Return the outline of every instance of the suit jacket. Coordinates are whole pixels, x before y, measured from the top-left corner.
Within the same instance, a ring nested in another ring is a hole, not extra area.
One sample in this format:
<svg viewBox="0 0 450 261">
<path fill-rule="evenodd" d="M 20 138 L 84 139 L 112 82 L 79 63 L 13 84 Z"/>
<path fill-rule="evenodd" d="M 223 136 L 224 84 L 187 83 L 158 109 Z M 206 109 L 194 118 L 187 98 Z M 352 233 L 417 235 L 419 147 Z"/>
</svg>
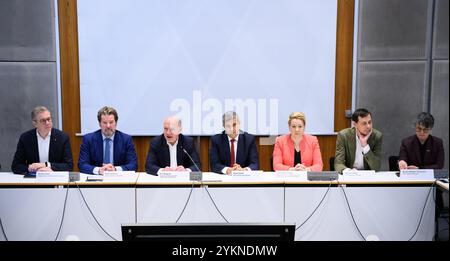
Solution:
<svg viewBox="0 0 450 261">
<path fill-rule="evenodd" d="M 273 166 L 274 170 L 287 170 L 292 167 L 294 167 L 294 144 L 289 134 L 281 136 L 277 137 L 273 153 Z M 320 148 L 318 142 L 317 137 L 310 135 L 304 134 L 300 142 L 301 160 L 303 164 L 310 168 L 314 171 L 322 171 L 323 165 Z"/>
<path fill-rule="evenodd" d="M 231 158 L 230 148 L 230 144 L 228 139 L 228 135 L 224 131 L 220 134 L 218 134 L 211 137 L 211 145 L 209 153 L 211 169 L 214 172 L 222 174 L 222 169 L 230 166 Z M 235 162 L 244 168 L 247 167 L 253 170 L 259 170 L 259 163 L 258 152 L 256 146 L 255 140 L 255 136 L 251 135 L 246 132 L 241 132 L 239 135 L 238 140 L 236 156 Z"/>
<path fill-rule="evenodd" d="M 22 134 L 19 139 L 11 168 L 14 173 L 19 174 L 24 174 L 28 172 L 28 165 L 34 163 L 40 162 L 36 129 L 32 129 Z M 50 137 L 49 156 L 49 161 L 51 165 L 51 169 L 55 171 L 71 171 L 73 168 L 73 162 L 69 138 L 67 134 L 57 129 L 52 128 Z"/>
<path fill-rule="evenodd" d="M 354 163 L 355 159 L 356 145 L 356 131 L 354 127 L 352 127 L 340 131 L 337 136 L 335 158 L 334 164 L 335 170 L 342 174 L 343 169 L 349 168 L 353 168 Z M 372 129 L 372 133 L 368 140 L 368 143 L 370 147 L 370 151 L 363 156 L 364 166 L 364 170 L 372 170 L 379 171 L 381 166 L 382 133 L 376 129 Z"/>
<path fill-rule="evenodd" d="M 101 130 L 96 130 L 98 131 L 84 135 L 80 149 L 78 165 L 80 172 L 88 174 L 93 174 L 94 167 L 101 167 L 103 164 L 103 139 Z M 113 166 L 120 166 L 125 171 L 135 171 L 137 168 L 137 158 L 134 145 L 131 136 L 117 130 L 115 132 L 113 144 Z"/>
<path fill-rule="evenodd" d="M 399 160 L 403 160 L 407 162 L 408 165 L 413 165 L 423 169 L 442 169 L 444 165 L 444 150 L 443 143 L 442 139 L 429 135 L 429 137 L 425 143 L 425 150 L 426 150 L 424 155 L 423 164 L 421 163 L 420 148 L 420 143 L 416 135 L 413 135 L 402 140 L 399 156 Z"/>
<path fill-rule="evenodd" d="M 146 172 L 153 175 L 157 175 L 158 170 L 165 167 L 170 166 L 170 154 L 169 147 L 165 138 L 164 135 L 159 135 L 161 136 L 154 137 L 151 141 L 149 149 L 147 156 L 146 165 Z M 199 157 L 194 145 L 194 139 L 190 137 L 180 134 L 178 139 L 177 150 L 177 166 L 181 165 L 194 171 L 198 170 L 188 156 L 183 150 L 183 147 L 192 158 L 195 163 L 200 168 L 200 164 Z"/>
</svg>

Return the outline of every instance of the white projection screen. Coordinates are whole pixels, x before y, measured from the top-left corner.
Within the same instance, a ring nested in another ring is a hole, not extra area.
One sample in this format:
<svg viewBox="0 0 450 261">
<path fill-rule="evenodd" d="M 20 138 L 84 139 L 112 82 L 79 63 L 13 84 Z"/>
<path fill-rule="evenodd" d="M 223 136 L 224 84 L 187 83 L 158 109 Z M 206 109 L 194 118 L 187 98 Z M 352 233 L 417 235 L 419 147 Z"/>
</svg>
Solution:
<svg viewBox="0 0 450 261">
<path fill-rule="evenodd" d="M 317 135 L 334 133 L 334 106 L 337 0 L 102 0 L 77 0 L 80 79 L 81 133 L 85 134 L 99 128 L 96 116 L 99 109 L 106 105 L 115 107 L 119 113 L 118 129 L 134 136 L 150 136 L 162 134 L 162 121 L 169 115 L 177 115 L 182 119 L 183 133 L 189 135 L 210 135 L 222 131 L 222 115 L 225 111 L 234 110 L 240 115 L 241 129 L 257 135 L 276 135 L 288 132 L 287 119 L 290 112 L 299 111 L 306 113 L 306 132 Z"/>
</svg>

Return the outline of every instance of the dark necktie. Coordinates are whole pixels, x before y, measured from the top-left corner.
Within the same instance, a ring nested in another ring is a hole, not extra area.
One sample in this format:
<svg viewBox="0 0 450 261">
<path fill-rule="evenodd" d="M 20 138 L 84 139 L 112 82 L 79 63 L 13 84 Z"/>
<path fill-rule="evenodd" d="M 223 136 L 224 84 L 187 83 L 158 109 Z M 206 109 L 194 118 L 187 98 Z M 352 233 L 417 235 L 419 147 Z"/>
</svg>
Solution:
<svg viewBox="0 0 450 261">
<path fill-rule="evenodd" d="M 230 159 L 230 167 L 233 167 L 235 163 L 235 150 L 234 145 L 235 139 L 231 139 L 230 143 L 231 141 L 230 157 L 231 161 Z"/>
<path fill-rule="evenodd" d="M 111 163 L 110 150 L 110 145 L 111 147 L 110 142 L 113 141 L 109 138 L 106 138 L 105 141 L 104 159 L 104 162 L 102 163 L 106 164 Z"/>
</svg>

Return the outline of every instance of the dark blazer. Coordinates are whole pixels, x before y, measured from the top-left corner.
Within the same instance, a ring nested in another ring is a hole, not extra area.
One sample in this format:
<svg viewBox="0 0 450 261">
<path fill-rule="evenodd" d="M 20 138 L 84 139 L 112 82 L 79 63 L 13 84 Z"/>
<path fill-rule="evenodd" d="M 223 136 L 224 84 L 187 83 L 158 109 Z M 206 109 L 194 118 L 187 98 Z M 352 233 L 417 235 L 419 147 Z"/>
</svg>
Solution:
<svg viewBox="0 0 450 261">
<path fill-rule="evenodd" d="M 211 145 L 209 153 L 211 170 L 214 172 L 222 174 L 222 169 L 230 166 L 231 157 L 230 154 L 230 147 L 228 137 L 224 130 L 221 134 L 218 134 L 211 137 Z M 246 132 L 241 132 L 239 135 L 237 147 L 236 162 L 238 164 L 243 168 L 248 167 L 253 170 L 259 170 L 259 159 L 255 141 L 255 136 L 251 135 Z"/>
<path fill-rule="evenodd" d="M 169 147 L 165 138 L 164 135 L 159 135 L 161 136 L 154 137 L 151 141 L 146 161 L 146 172 L 153 175 L 157 175 L 158 170 L 165 167 L 170 166 L 170 154 Z M 199 168 L 201 168 L 198 154 L 195 148 L 193 138 L 180 134 L 178 139 L 177 150 L 177 165 L 181 165 L 194 171 L 198 170 L 183 150 L 183 148 L 187 151 Z"/>
<path fill-rule="evenodd" d="M 80 149 L 78 164 L 80 172 L 88 174 L 93 174 L 93 169 L 96 167 L 101 167 L 103 164 L 103 140 L 101 130 L 98 130 L 94 132 L 84 135 Z M 134 145 L 131 136 L 117 130 L 116 129 L 114 137 L 113 166 L 120 166 L 125 171 L 133 171 L 137 170 L 137 158 Z"/>
<path fill-rule="evenodd" d="M 40 163 L 38 146 L 36 133 L 36 129 L 32 129 L 22 134 L 19 139 L 11 168 L 14 173 L 19 174 L 24 174 L 28 172 L 28 165 L 34 163 Z M 49 161 L 51 165 L 51 169 L 55 171 L 71 171 L 73 168 L 73 162 L 69 138 L 67 134 L 57 129 L 52 128 L 50 137 L 49 156 Z"/>
<path fill-rule="evenodd" d="M 434 136 L 430 135 L 425 144 L 425 148 L 424 161 L 422 165 L 420 157 L 420 143 L 416 135 L 412 135 L 402 140 L 399 155 L 399 160 L 404 160 L 409 165 L 413 165 L 418 167 L 422 169 L 442 169 L 444 166 L 444 150 L 443 143 L 442 139 L 438 138 Z"/>
<path fill-rule="evenodd" d="M 335 160 L 334 162 L 335 170 L 341 173 L 344 169 L 353 167 L 355 161 L 356 145 L 356 131 L 354 127 L 350 128 L 347 128 L 340 131 L 337 136 L 336 145 Z M 364 166 L 364 170 L 372 170 L 379 171 L 381 166 L 382 135 L 382 133 L 376 129 L 372 129 L 372 133 L 367 142 L 370 146 L 370 150 L 367 154 L 363 156 Z"/>
</svg>

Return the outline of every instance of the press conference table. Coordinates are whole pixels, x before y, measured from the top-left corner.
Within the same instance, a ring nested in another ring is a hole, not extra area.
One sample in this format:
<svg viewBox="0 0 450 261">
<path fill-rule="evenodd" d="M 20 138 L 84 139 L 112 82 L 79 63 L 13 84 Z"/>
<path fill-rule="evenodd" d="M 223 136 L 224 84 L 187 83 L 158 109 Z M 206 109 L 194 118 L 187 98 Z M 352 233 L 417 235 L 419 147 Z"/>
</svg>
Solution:
<svg viewBox="0 0 450 261">
<path fill-rule="evenodd" d="M 432 240 L 434 233 L 435 206 L 433 181 L 409 181 L 401 180 L 392 172 L 378 172 L 375 178 L 353 177 L 340 176 L 338 181 L 308 181 L 306 176 L 294 177 L 284 177 L 272 172 L 265 172 L 255 177 L 234 177 L 205 172 L 202 182 L 193 182 L 185 178 L 163 178 L 142 173 L 131 174 L 124 178 L 106 180 L 99 182 L 85 181 L 88 175 L 82 174 L 79 182 L 41 182 L 10 173 L 0 173 L 0 217 L 8 240 L 55 240 L 64 211 L 63 223 L 57 240 L 121 240 L 121 223 L 177 223 L 205 223 L 286 222 L 295 223 L 298 228 L 294 240 L 364 240 L 409 240 Z M 5 240 L 4 234 L 0 233 L 0 240 Z M 318 205 L 316 212 L 308 219 Z"/>
</svg>

